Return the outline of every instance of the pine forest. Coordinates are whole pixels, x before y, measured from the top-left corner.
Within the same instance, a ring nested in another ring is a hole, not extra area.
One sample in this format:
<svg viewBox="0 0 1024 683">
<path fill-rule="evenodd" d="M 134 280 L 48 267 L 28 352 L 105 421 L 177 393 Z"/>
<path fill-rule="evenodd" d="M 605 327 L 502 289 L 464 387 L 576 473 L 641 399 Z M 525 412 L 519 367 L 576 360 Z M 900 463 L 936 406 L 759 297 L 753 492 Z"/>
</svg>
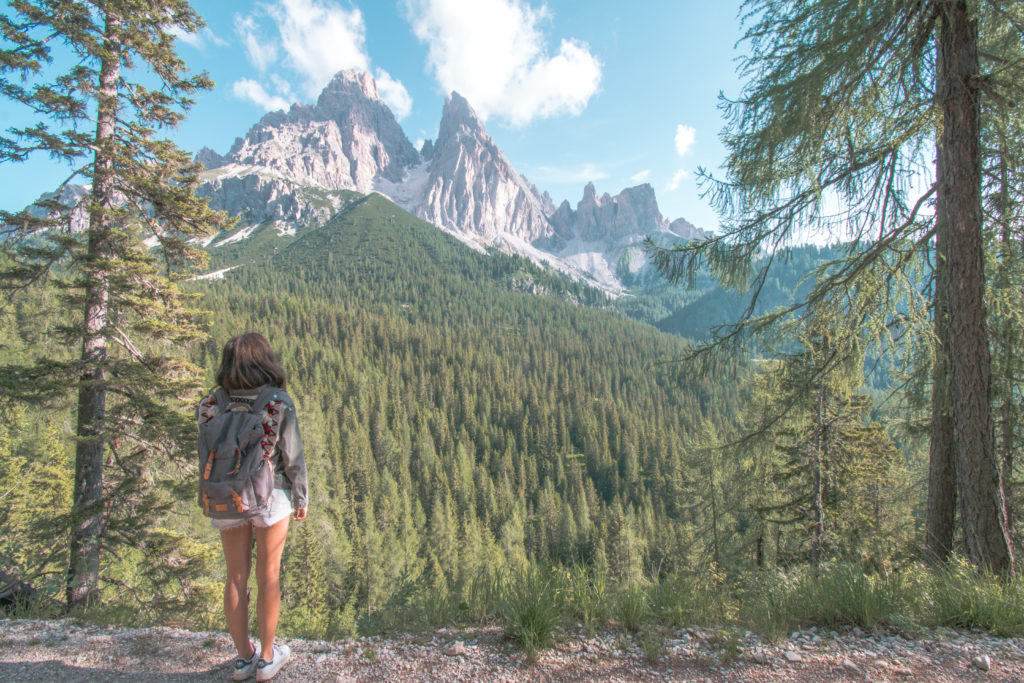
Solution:
<svg viewBox="0 0 1024 683">
<path fill-rule="evenodd" d="M 1022 472 L 1022 221 L 1024 12 L 1018 2 L 761 0 L 746 3 L 742 92 L 721 102 L 727 161 L 699 181 L 721 217 L 716 234 L 686 242 L 645 241 L 646 269 L 621 271 L 624 293 L 617 297 L 520 255 L 473 248 L 376 193 L 340 191 L 330 220 L 289 230 L 216 211 L 196 192 L 204 167 L 164 137 L 212 83 L 176 55 L 172 30 L 197 32 L 203 20 L 185 0 L 160 0 L 137 12 L 132 2 L 23 0 L 3 10 L 0 86 L 10 106 L 25 105 L 39 121 L 1 134 L 0 164 L 18 164 L 38 152 L 61 160 L 90 184 L 75 212 L 55 194 L 20 212 L 0 212 L 0 409 L 0 610 L 10 615 L 76 615 L 101 622 L 223 628 L 221 539 L 197 504 L 195 402 L 212 387 L 225 340 L 248 330 L 266 335 L 288 373 L 309 469 L 309 519 L 293 524 L 282 566 L 282 634 L 323 638 L 459 624 L 499 624 L 529 652 L 548 646 L 558 624 L 630 629 L 729 624 L 778 636 L 799 625 L 955 626 L 1024 635 Z M 46 81 L 54 34 L 80 64 Z"/>
</svg>

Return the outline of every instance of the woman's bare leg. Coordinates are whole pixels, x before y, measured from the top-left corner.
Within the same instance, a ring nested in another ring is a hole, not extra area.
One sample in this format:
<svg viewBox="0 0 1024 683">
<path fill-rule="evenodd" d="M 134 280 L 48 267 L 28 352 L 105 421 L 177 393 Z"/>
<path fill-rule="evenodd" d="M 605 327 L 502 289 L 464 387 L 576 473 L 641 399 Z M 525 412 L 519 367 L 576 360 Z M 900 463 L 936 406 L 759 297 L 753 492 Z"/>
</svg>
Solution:
<svg viewBox="0 0 1024 683">
<path fill-rule="evenodd" d="M 224 608 L 228 629 L 236 647 L 239 657 L 248 658 L 252 655 L 253 651 L 248 632 L 248 591 L 247 586 L 251 568 L 253 530 L 250 524 L 246 523 L 229 529 L 221 530 L 221 535 L 227 570 L 224 595 Z"/>
<path fill-rule="evenodd" d="M 273 646 L 280 610 L 280 563 L 290 520 L 286 518 L 269 527 L 255 527 L 255 534 L 257 549 L 257 578 L 258 588 L 257 611 L 261 644 L 261 658 L 267 661 L 273 660 Z"/>
</svg>

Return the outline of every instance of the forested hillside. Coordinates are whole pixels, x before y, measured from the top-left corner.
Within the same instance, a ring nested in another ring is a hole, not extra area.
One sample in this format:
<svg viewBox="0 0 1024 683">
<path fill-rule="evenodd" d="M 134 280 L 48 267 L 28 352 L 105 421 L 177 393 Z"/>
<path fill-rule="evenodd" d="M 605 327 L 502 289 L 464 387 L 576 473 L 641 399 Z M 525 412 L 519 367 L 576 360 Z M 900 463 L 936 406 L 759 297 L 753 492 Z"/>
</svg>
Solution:
<svg viewBox="0 0 1024 683">
<path fill-rule="evenodd" d="M 175 55 L 175 40 L 204 28 L 186 0 L 154 0 L 150 7 L 23 0 L 0 15 L 4 42 L 0 92 L 27 107 L 23 123 L 0 134 L 0 161 L 19 163 L 40 151 L 74 166 L 57 192 L 16 213 L 0 212 L 0 608 L 18 614 L 68 614 L 94 619 L 222 626 L 220 538 L 195 504 L 195 403 L 212 380 L 224 341 L 247 330 L 266 335 L 290 374 L 311 476 L 310 516 L 287 536 L 282 633 L 321 636 L 470 621 L 495 623 L 534 656 L 561 623 L 620 624 L 656 662 L 666 629 L 699 622 L 758 628 L 774 636 L 806 623 L 915 630 L 932 624 L 1024 634 L 1024 582 L 1020 582 L 1022 397 L 1024 162 L 1019 102 L 1024 93 L 1024 5 L 991 0 L 754 2 L 746 15 L 739 97 L 722 100 L 727 154 L 720 177 L 701 170 L 700 186 L 721 217 L 718 233 L 686 243 L 643 242 L 652 266 L 632 271 L 635 241 L 618 264 L 635 291 L 617 299 L 483 243 L 534 254 L 538 231 L 464 243 L 368 190 L 384 176 L 304 194 L 310 212 L 285 215 L 263 199 L 294 199 L 265 167 L 238 184 L 244 155 L 217 176 L 254 191 L 229 214 L 213 211 L 199 190 L 204 167 L 163 136 L 213 84 Z M 485 193 L 506 208 L 493 168 L 444 179 L 447 201 L 464 209 Z M 300 158 L 254 127 L 276 160 L 306 172 L 330 145 Z M 437 166 L 393 169 L 403 180 L 434 181 Z M 480 227 L 490 238 L 510 221 L 491 213 Z M 484 158 L 505 162 L 489 139 L 474 137 Z M 808 235 L 838 246 L 790 248 Z M 375 164 L 388 155 L 376 148 L 361 160 Z M 545 205 L 535 186 L 512 184 Z M 576 227 L 593 225 L 578 204 Z M 539 231 L 554 224 L 537 212 Z"/>
<path fill-rule="evenodd" d="M 616 306 L 628 315 L 666 331 L 697 341 L 704 341 L 710 338 L 715 327 L 731 324 L 740 319 L 749 304 L 749 293 L 729 289 L 720 285 L 704 271 L 698 272 L 692 283 L 669 282 L 655 271 L 642 282 L 635 284 L 630 293 L 616 302 Z M 790 306 L 806 297 L 814 283 L 813 271 L 824 262 L 842 257 L 841 248 L 804 245 L 781 251 L 771 258 L 764 284 L 758 292 L 754 313 L 760 315 L 779 307 Z M 757 261 L 762 264 L 770 261 L 765 254 Z"/>
<path fill-rule="evenodd" d="M 603 294 L 515 256 L 477 252 L 377 195 L 351 197 L 348 207 L 325 226 L 282 239 L 268 224 L 246 239 L 212 248 L 212 268 L 233 267 L 220 279 L 192 280 L 186 287 L 209 313 L 209 337 L 192 350 L 210 385 L 223 341 L 246 330 L 267 335 L 291 375 L 289 389 L 297 401 L 311 478 L 311 519 L 296 525 L 285 560 L 285 628 L 312 634 L 378 627 L 411 612 L 418 619 L 482 617 L 481 606 L 497 604 L 479 593 L 547 566 L 581 567 L 588 585 L 632 586 L 643 580 L 717 582 L 757 567 L 801 565 L 812 550 L 807 504 L 816 491 L 805 439 L 814 431 L 814 410 L 801 407 L 759 441 L 730 441 L 773 416 L 787 377 L 738 364 L 734 373 L 700 374 L 679 360 L 692 350 L 690 341 L 624 317 Z M 909 443 L 900 457 L 872 415 L 865 396 L 847 391 L 829 399 L 829 419 L 840 424 L 821 495 L 828 516 L 827 535 L 815 541 L 833 557 L 887 562 L 912 554 L 913 513 L 918 501 L 907 480 L 919 467 Z M 54 442 L 64 410 L 17 414 L 3 443 L 17 456 L 0 481 L 16 488 L 6 526 L 17 531 L 1 550 L 22 576 L 59 569 L 67 551 L 62 543 L 43 551 L 53 523 L 63 523 L 71 498 L 47 480 L 70 467 L 70 458 L 57 458 L 46 469 L 23 449 L 46 438 Z M 185 558 L 186 594 L 164 598 L 164 608 L 217 619 L 218 538 L 194 502 L 194 469 L 179 470 L 181 490 L 157 535 Z M 37 324 L 58 301 L 49 287 L 7 311 L 7 346 L 27 360 L 46 353 Z M 127 569 L 142 557 L 108 555 L 104 571 L 128 585 L 145 584 L 144 595 L 160 596 L 174 575 L 155 570 L 137 574 Z M 49 514 L 31 524 L 29 501 L 45 492 L 53 501 Z M 113 606 L 132 596 L 112 589 L 106 599 Z"/>
<path fill-rule="evenodd" d="M 686 351 L 687 342 L 578 302 L 599 303 L 604 295 L 542 271 L 518 257 L 479 254 L 373 194 L 321 228 L 307 233 L 264 262 L 231 271 L 224 280 L 200 284 L 204 305 L 213 311 L 211 337 L 199 350 L 199 361 L 212 371 L 224 339 L 247 329 L 266 333 L 292 374 L 292 394 L 297 398 L 311 473 L 312 516 L 295 542 L 315 551 L 297 562 L 312 563 L 313 575 L 327 577 L 326 606 L 336 612 L 350 603 L 369 611 L 418 582 L 444 592 L 465 592 L 482 571 L 522 570 L 529 563 L 591 563 L 606 567 L 616 579 L 707 565 L 710 511 L 699 494 L 705 485 L 697 468 L 709 438 L 733 427 L 743 385 L 687 376 L 674 361 Z M 291 590 L 308 591 L 310 581 L 291 581 Z"/>
</svg>

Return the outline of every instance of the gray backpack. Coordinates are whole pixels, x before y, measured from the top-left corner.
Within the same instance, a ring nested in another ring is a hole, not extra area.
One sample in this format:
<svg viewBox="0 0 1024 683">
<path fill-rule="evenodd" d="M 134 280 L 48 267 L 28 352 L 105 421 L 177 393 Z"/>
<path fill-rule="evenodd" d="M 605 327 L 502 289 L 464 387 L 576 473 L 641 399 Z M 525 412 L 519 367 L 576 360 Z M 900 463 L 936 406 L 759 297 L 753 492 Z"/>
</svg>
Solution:
<svg viewBox="0 0 1024 683">
<path fill-rule="evenodd" d="M 274 472 L 270 460 L 277 443 L 281 418 L 284 405 L 278 395 L 284 392 L 274 386 L 263 389 L 251 405 L 246 401 L 233 400 L 224 389 L 218 388 L 199 403 L 197 414 L 199 429 L 199 499 L 205 514 L 213 518 L 248 518 L 266 511 L 270 507 L 274 486 Z"/>
</svg>

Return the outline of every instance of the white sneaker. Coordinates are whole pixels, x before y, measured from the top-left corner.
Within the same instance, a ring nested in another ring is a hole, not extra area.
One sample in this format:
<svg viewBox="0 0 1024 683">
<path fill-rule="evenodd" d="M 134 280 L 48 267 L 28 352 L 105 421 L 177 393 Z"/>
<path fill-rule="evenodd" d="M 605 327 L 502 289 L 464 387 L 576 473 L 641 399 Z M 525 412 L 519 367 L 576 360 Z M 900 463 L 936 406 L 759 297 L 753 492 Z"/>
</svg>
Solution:
<svg viewBox="0 0 1024 683">
<path fill-rule="evenodd" d="M 279 645 L 275 643 L 273 646 L 273 656 L 270 662 L 260 658 L 256 665 L 256 681 L 268 681 L 279 671 L 290 658 L 290 648 L 286 645 Z"/>
<path fill-rule="evenodd" d="M 249 679 L 256 671 L 259 658 L 256 650 L 253 646 L 253 652 L 250 658 L 246 659 L 240 657 L 235 659 L 234 664 L 234 669 L 232 677 L 233 681 L 243 681 Z"/>
</svg>

